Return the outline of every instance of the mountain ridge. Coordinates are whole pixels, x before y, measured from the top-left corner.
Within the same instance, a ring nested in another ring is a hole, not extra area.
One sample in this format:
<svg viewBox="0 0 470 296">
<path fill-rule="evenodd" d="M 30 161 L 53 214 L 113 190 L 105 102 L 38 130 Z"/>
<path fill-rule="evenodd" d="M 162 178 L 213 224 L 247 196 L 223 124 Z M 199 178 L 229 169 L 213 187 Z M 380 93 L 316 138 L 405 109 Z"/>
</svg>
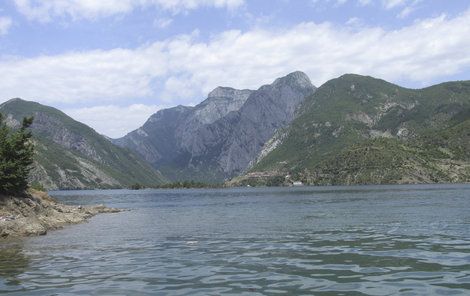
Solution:
<svg viewBox="0 0 470 296">
<path fill-rule="evenodd" d="M 74 120 L 58 109 L 33 102 L 15 98 L 0 105 L 0 112 L 5 114 L 9 125 L 16 128 L 23 117 L 34 116 L 34 121 L 31 127 L 36 148 L 35 163 L 30 178 L 31 183 L 39 183 L 48 189 L 54 189 L 77 188 L 77 189 L 127 187 L 135 183 L 140 183 L 148 186 L 161 184 L 167 180 L 157 171 L 153 169 L 133 154 L 113 144 L 106 138 L 84 124 Z"/>
<path fill-rule="evenodd" d="M 434 182 L 470 182 L 469 157 L 465 155 L 457 159 L 435 151 L 448 149 L 451 154 L 455 147 L 447 147 L 442 143 L 430 145 L 434 135 L 445 134 L 451 131 L 455 139 L 469 139 L 463 130 L 457 131 L 452 129 L 455 125 L 464 124 L 469 120 L 470 92 L 470 81 L 446 82 L 420 89 L 412 89 L 404 88 L 381 79 L 354 74 L 347 74 L 331 80 L 319 87 L 316 93 L 306 99 L 302 107 L 303 111 L 280 136 L 283 140 L 251 166 L 249 173 L 233 180 L 231 184 L 265 184 L 275 179 L 277 183 L 288 184 L 297 179 L 309 184 L 352 184 Z M 363 155 L 373 156 L 372 152 L 377 154 L 376 162 L 381 163 L 385 158 L 389 161 L 380 165 L 384 170 L 389 167 L 392 177 L 380 179 L 380 169 L 366 174 L 363 169 L 368 161 Z M 417 164 L 415 169 L 422 166 L 421 175 L 413 176 L 413 169 L 405 169 L 406 162 Z M 442 163 L 449 163 L 453 161 L 460 163 L 458 168 L 454 165 L 457 176 L 449 169 L 444 169 Z M 396 160 L 401 166 L 394 169 L 390 164 Z M 388 157 L 386 153 L 391 153 L 399 158 Z M 356 148 L 364 154 L 354 154 Z"/>
<path fill-rule="evenodd" d="M 170 181 L 223 182 L 232 178 L 228 185 L 288 185 L 297 180 L 314 185 L 455 182 L 470 182 L 470 86 L 470 81 L 450 81 L 418 89 L 406 88 L 375 77 L 348 73 L 326 82 L 317 89 L 304 72 L 295 71 L 255 90 L 217 87 L 208 94 L 207 98 L 195 106 L 178 106 L 161 110 L 150 116 L 144 125 L 119 139 L 110 139 L 97 133 L 92 128 L 74 120 L 59 110 L 35 102 L 13 99 L 0 105 L 0 110 L 10 126 L 18 126 L 23 116 L 35 115 L 33 130 L 38 151 L 31 181 L 44 183 L 48 188 L 106 188 L 128 186 L 132 183 L 140 183 L 145 186 L 154 186 Z"/>
<path fill-rule="evenodd" d="M 114 142 L 139 153 L 155 167 L 157 167 L 172 180 L 183 180 L 187 179 L 210 182 L 220 182 L 243 171 L 265 141 L 270 138 L 277 129 L 286 125 L 292 120 L 299 104 L 308 95 L 314 92 L 315 88 L 306 74 L 298 71 L 276 79 L 272 84 L 264 85 L 256 90 L 237 90 L 225 87 L 218 87 L 209 93 L 208 98 L 194 107 L 181 107 L 177 110 L 173 108 L 158 111 L 140 128 Z M 237 103 L 228 108 L 222 107 L 215 109 L 220 112 L 207 111 L 207 107 L 214 98 Z M 216 118 L 206 121 L 198 120 L 198 116 L 208 113 L 216 114 Z"/>
</svg>

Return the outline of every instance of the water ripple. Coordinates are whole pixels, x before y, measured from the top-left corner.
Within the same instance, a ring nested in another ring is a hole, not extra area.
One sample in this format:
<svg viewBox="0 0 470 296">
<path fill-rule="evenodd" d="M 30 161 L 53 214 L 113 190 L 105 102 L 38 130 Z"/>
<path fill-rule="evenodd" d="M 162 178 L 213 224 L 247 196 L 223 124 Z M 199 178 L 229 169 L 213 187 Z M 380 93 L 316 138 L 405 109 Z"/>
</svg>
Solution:
<svg viewBox="0 0 470 296">
<path fill-rule="evenodd" d="M 134 295 L 312 295 L 468 295 L 470 291 L 470 231 L 465 221 L 469 220 L 468 188 L 447 190 L 440 188 L 434 196 L 432 190 L 404 190 L 394 191 L 363 188 L 357 191 L 351 190 L 335 192 L 304 188 L 298 193 L 282 190 L 274 195 L 272 189 L 236 192 L 224 191 L 184 191 L 165 195 L 167 191 L 145 192 L 143 196 L 118 191 L 109 197 L 102 194 L 96 198 L 86 197 L 90 203 L 103 202 L 112 205 L 132 205 L 134 210 L 117 215 L 103 215 L 92 219 L 90 223 L 72 226 L 45 236 L 0 244 L 0 292 L 16 295 L 101 295 L 105 294 Z M 453 200 L 450 209 L 443 206 L 442 200 L 446 195 Z M 419 202 L 409 199 L 415 194 Z"/>
</svg>

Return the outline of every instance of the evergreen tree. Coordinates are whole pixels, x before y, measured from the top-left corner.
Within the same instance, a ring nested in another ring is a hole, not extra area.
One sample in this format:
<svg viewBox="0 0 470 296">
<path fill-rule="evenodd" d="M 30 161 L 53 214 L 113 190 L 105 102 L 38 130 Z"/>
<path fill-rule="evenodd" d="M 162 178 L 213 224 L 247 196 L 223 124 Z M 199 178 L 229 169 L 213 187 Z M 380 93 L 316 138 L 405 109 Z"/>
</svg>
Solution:
<svg viewBox="0 0 470 296">
<path fill-rule="evenodd" d="M 34 147 L 31 139 L 32 135 L 28 129 L 31 125 L 33 121 L 33 117 L 24 118 L 21 127 L 15 131 L 5 124 L 3 114 L 0 114 L 0 193 L 9 194 L 22 193 L 27 189 L 28 183 L 27 181 L 29 172 L 33 163 Z"/>
</svg>

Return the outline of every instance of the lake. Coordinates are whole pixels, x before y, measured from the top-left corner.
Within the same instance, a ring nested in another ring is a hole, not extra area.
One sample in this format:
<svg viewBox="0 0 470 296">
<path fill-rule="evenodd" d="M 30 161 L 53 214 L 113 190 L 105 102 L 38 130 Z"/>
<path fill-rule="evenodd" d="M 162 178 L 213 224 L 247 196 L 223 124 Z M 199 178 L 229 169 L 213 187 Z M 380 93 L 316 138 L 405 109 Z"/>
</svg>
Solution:
<svg viewBox="0 0 470 296">
<path fill-rule="evenodd" d="M 403 186 L 301 187 L 289 188 L 238 188 L 230 189 L 59 191 L 49 193 L 66 204 L 104 204 L 130 210 L 120 213 L 98 215 L 87 223 L 69 226 L 43 236 L 0 242 L 0 292 L 15 295 L 284 295 L 470 295 L 470 185 L 409 185 Z"/>
</svg>

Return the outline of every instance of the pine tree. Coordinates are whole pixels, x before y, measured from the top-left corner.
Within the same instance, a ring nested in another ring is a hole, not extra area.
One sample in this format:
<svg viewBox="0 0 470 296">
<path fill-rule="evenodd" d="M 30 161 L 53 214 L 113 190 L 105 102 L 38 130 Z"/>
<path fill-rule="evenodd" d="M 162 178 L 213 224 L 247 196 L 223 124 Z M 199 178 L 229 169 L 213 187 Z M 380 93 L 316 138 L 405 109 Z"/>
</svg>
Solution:
<svg viewBox="0 0 470 296">
<path fill-rule="evenodd" d="M 0 193 L 7 194 L 23 193 L 27 189 L 28 183 L 27 181 L 30 170 L 33 163 L 34 147 L 31 139 L 32 135 L 28 129 L 31 125 L 33 121 L 33 117 L 24 118 L 20 129 L 14 130 L 7 126 L 5 122 L 2 114 L 0 114 Z"/>
</svg>

